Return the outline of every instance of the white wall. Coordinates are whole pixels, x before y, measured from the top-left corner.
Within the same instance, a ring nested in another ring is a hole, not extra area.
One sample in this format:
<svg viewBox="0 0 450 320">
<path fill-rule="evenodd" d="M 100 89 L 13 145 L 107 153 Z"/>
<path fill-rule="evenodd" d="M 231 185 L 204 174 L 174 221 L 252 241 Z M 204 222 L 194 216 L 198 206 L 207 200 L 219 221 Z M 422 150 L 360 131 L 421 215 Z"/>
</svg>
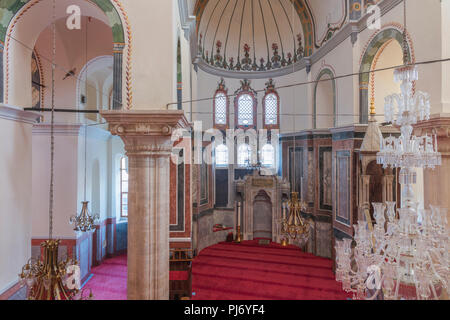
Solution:
<svg viewBox="0 0 450 320">
<path fill-rule="evenodd" d="M 1 152 L 0 163 L 0 175 L 1 179 L 0 190 L 0 294 L 16 283 L 18 279 L 18 275 L 21 271 L 22 267 L 27 261 L 31 255 L 31 223 L 32 209 L 31 196 L 33 192 L 31 184 L 32 174 L 32 149 L 31 124 L 3 119 L 0 114 L 0 136 L 3 137 L 0 141 L 0 148 Z"/>
<path fill-rule="evenodd" d="M 55 149 L 54 170 L 55 174 L 54 187 L 54 195 L 53 234 L 56 237 L 67 238 L 74 238 L 75 234 L 72 227 L 69 223 L 69 218 L 77 213 L 78 175 L 77 169 L 78 163 L 78 142 L 79 126 L 57 127 L 55 130 Z M 32 183 L 33 192 L 32 199 L 33 208 L 32 217 L 32 234 L 33 238 L 48 238 L 49 232 L 49 197 L 50 175 L 50 128 L 47 126 L 37 126 L 33 129 L 32 148 L 33 152 Z"/>
</svg>

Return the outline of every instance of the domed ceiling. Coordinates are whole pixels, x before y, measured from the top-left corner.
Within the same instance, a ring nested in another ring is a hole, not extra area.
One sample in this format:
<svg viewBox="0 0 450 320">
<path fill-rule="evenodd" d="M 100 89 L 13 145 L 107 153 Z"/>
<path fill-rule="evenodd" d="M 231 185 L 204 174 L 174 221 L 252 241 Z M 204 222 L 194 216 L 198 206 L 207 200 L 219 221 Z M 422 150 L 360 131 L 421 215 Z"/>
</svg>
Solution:
<svg viewBox="0 0 450 320">
<path fill-rule="evenodd" d="M 305 56 L 309 56 L 329 39 L 342 27 L 347 20 L 348 12 L 347 0 L 322 0 L 318 1 L 304 0 L 197 0 L 194 11 L 197 22 L 197 34 L 199 53 L 206 65 L 225 71 L 262 72 L 286 68 L 299 61 Z"/>
</svg>

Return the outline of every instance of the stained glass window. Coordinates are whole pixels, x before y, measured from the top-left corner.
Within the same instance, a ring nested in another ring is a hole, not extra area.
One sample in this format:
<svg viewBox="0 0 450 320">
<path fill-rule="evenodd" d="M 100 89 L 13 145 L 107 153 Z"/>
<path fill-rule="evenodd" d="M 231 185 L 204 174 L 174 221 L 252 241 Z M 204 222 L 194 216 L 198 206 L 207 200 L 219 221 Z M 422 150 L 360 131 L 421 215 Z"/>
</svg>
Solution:
<svg viewBox="0 0 450 320">
<path fill-rule="evenodd" d="M 265 145 L 264 145 L 261 151 L 261 160 L 262 166 L 267 167 L 273 167 L 274 165 L 275 155 L 274 148 L 271 144 L 267 144 Z"/>
<path fill-rule="evenodd" d="M 278 123 L 278 98 L 275 93 L 270 93 L 265 96 L 265 125 L 277 125 Z"/>
<path fill-rule="evenodd" d="M 241 144 L 238 148 L 238 152 L 237 159 L 238 165 L 244 167 L 244 166 L 248 166 L 250 164 L 251 154 L 251 149 L 249 145 L 247 144 Z"/>
<path fill-rule="evenodd" d="M 242 94 L 238 99 L 238 125 L 245 126 L 249 126 L 254 125 L 253 121 L 254 117 L 254 101 L 251 95 L 247 94 Z"/>
<path fill-rule="evenodd" d="M 215 124 L 222 125 L 226 125 L 227 123 L 227 99 L 225 94 L 221 92 L 220 92 L 216 94 L 215 99 Z"/>
<path fill-rule="evenodd" d="M 228 166 L 228 148 L 223 144 L 222 144 L 216 147 L 216 166 L 221 167 Z"/>
<path fill-rule="evenodd" d="M 121 206 L 120 210 L 121 216 L 122 217 L 128 217 L 128 165 L 126 156 L 121 158 L 120 169 L 120 186 Z"/>
</svg>

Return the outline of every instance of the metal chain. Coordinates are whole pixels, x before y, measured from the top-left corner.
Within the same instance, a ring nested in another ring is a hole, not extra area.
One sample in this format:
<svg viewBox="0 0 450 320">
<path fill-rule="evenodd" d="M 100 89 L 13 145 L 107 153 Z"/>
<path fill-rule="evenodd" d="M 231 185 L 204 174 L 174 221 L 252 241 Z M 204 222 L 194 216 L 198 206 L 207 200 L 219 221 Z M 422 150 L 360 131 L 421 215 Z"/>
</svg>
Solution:
<svg viewBox="0 0 450 320">
<path fill-rule="evenodd" d="M 51 112 L 51 138 L 50 147 L 51 157 L 50 162 L 51 166 L 50 171 L 50 184 L 49 207 L 49 239 L 53 239 L 53 217 L 54 195 L 54 151 L 55 147 L 54 129 L 54 119 L 55 97 L 55 71 L 56 49 L 56 0 L 53 0 L 53 46 L 52 69 L 52 83 Z"/>
<path fill-rule="evenodd" d="M 406 0 L 403 0 L 404 8 L 404 22 L 403 41 L 403 61 L 405 65 L 409 65 L 408 50 L 407 33 L 406 24 L 407 26 L 406 9 Z"/>
<path fill-rule="evenodd" d="M 87 127 L 88 127 L 86 123 L 85 125 L 85 140 L 84 160 L 84 201 L 87 201 L 86 196 L 87 177 Z"/>
</svg>

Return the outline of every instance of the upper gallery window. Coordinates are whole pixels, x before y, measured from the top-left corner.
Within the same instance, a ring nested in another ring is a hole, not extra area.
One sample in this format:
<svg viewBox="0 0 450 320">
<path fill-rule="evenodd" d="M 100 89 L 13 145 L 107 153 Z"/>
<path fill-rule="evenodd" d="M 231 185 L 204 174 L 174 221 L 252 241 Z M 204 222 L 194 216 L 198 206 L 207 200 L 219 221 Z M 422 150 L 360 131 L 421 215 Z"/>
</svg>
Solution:
<svg viewBox="0 0 450 320">
<path fill-rule="evenodd" d="M 223 144 L 222 144 L 216 147 L 216 166 L 219 167 L 223 167 L 228 166 L 228 147 Z"/>
<path fill-rule="evenodd" d="M 269 129 L 279 129 L 279 111 L 280 101 L 279 96 L 275 89 L 275 86 L 271 78 L 268 83 L 266 83 L 265 95 L 263 101 L 263 118 L 264 128 Z"/>
<path fill-rule="evenodd" d="M 256 97 L 257 93 L 250 86 L 250 82 L 247 80 L 243 80 L 241 83 L 241 87 L 235 93 L 236 96 L 235 101 L 235 125 L 237 128 L 241 128 L 245 129 L 250 128 L 256 128 L 256 118 L 257 102 Z"/>
<path fill-rule="evenodd" d="M 128 217 L 128 165 L 126 156 L 121 158 L 120 167 L 120 202 L 121 200 L 120 209 L 120 216 L 123 217 Z"/>
<path fill-rule="evenodd" d="M 227 94 L 227 90 L 225 86 L 224 79 L 221 80 L 214 96 L 213 102 L 214 106 L 214 127 L 218 129 L 228 129 L 228 114 L 229 100 Z"/>
<path fill-rule="evenodd" d="M 247 126 L 251 126 L 254 124 L 253 121 L 254 116 L 253 113 L 253 108 L 254 110 L 253 102 L 254 104 L 252 97 L 248 94 L 244 94 L 239 97 L 238 102 L 238 125 Z"/>
</svg>

